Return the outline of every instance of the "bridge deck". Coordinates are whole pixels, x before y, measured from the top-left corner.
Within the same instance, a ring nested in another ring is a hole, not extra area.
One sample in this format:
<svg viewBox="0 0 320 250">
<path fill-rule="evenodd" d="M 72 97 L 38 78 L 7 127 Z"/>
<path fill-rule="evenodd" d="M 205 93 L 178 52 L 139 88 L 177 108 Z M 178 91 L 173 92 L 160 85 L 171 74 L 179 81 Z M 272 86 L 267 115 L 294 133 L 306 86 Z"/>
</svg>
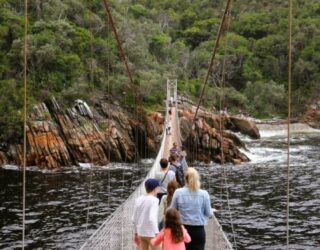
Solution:
<svg viewBox="0 0 320 250">
<path fill-rule="evenodd" d="M 213 250 L 218 249 L 216 250 L 227 249 L 231 249 L 231 245 L 222 245 L 218 243 L 222 240 L 218 237 L 225 236 L 219 223 L 216 218 L 214 218 L 209 220 L 208 219 L 208 223 L 205 228 L 207 237 L 206 244 L 206 250 Z M 172 146 L 173 142 L 177 142 L 178 144 L 180 143 L 180 139 L 178 133 L 179 126 L 177 110 L 176 107 L 172 107 L 174 108 L 171 108 L 172 113 L 171 118 L 172 127 L 171 130 L 171 135 L 167 136 L 164 149 L 163 156 L 164 157 L 168 158 L 169 154 L 169 151 Z M 222 241 L 227 240 L 228 241 L 227 239 L 223 239 Z M 216 231 L 218 230 L 219 232 Z"/>
<path fill-rule="evenodd" d="M 132 209 L 137 198 L 145 193 L 144 185 L 142 182 L 138 187 L 121 206 L 118 207 L 114 213 L 107 218 L 107 219 L 84 244 L 80 249 L 93 250 L 91 249 L 116 250 L 133 250 L 135 247 L 133 240 Z M 159 162 L 162 157 L 168 157 L 170 148 L 172 147 L 173 142 L 181 143 L 180 139 L 179 120 L 176 107 L 172 107 L 171 124 L 171 135 L 164 135 L 161 144 L 158 155 L 153 166 L 150 170 L 146 178 L 154 177 L 155 172 L 159 170 Z M 211 250 L 215 249 L 219 250 L 223 249 L 232 249 L 232 246 L 226 237 L 215 217 L 209 220 L 206 229 L 207 240 L 206 241 L 206 249 Z"/>
</svg>

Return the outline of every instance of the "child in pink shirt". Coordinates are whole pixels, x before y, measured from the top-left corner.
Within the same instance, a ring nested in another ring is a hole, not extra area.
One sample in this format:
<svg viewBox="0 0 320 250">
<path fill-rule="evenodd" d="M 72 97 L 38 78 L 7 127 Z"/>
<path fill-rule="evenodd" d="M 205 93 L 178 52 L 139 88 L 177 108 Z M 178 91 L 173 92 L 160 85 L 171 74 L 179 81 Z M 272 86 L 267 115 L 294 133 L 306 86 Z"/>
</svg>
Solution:
<svg viewBox="0 0 320 250">
<path fill-rule="evenodd" d="M 180 216 L 178 211 L 174 208 L 169 208 L 166 213 L 165 218 L 165 225 L 164 229 L 162 229 L 156 237 L 151 240 L 151 244 L 154 246 L 160 245 L 162 241 L 162 250 L 185 250 L 185 244 L 183 243 L 188 243 L 192 240 L 191 239 L 187 231 L 183 226 L 180 221 Z"/>
</svg>

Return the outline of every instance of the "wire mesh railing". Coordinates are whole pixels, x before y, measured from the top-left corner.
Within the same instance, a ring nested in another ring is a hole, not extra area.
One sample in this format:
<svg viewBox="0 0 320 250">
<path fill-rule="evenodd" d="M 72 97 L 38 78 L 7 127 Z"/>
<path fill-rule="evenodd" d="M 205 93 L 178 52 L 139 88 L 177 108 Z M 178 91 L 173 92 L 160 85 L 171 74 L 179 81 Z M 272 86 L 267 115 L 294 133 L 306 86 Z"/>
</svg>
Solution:
<svg viewBox="0 0 320 250">
<path fill-rule="evenodd" d="M 205 228 L 206 232 L 206 249 L 209 250 L 229 250 L 233 249 L 232 245 L 230 242 L 222 229 L 222 227 L 214 215 L 213 218 L 209 219 L 207 224 Z M 182 138 L 180 128 L 180 121 L 178 111 L 178 104 L 176 101 L 175 106 L 176 110 L 175 114 L 175 118 L 177 123 L 177 140 L 179 145 L 181 146 L 182 144 Z M 186 159 L 184 157 L 183 162 L 184 170 L 188 167 Z"/>
<path fill-rule="evenodd" d="M 125 202 L 116 209 L 114 213 L 107 218 L 107 219 L 81 247 L 81 250 L 131 250 L 136 249 L 133 239 L 134 233 L 134 229 L 132 219 L 134 204 L 137 198 L 145 193 L 144 182 L 142 182 L 138 187 L 128 198 Z M 206 249 L 211 250 L 215 249 L 224 250 L 232 249 L 232 246 L 222 229 L 222 228 L 217 219 L 214 217 L 208 221 L 208 225 L 206 227 L 206 233 L 207 237 L 206 242 Z M 159 163 L 164 153 L 167 136 L 164 129 L 160 148 L 158 154 L 152 167 L 148 173 L 145 179 L 153 177 L 160 167 Z M 180 128 L 177 104 L 175 105 L 176 111 L 175 119 L 179 144 L 181 145 L 180 136 Z M 168 104 L 166 110 L 166 114 L 168 114 Z M 187 166 L 185 159 L 184 163 L 187 168 Z"/>
<path fill-rule="evenodd" d="M 114 213 L 107 218 L 107 219 L 94 233 L 84 244 L 81 248 L 81 250 L 90 250 L 94 249 L 99 250 L 107 250 L 124 250 L 124 249 L 128 250 L 135 249 L 135 246 L 133 240 L 133 235 L 134 235 L 132 218 L 134 205 L 136 199 L 145 193 L 144 182 L 142 182 L 138 187 L 128 198 L 125 202 L 116 209 Z M 159 163 L 163 153 L 165 145 L 166 137 L 166 133 L 163 133 L 162 141 L 159 152 L 153 165 L 151 169 L 147 174 L 146 179 L 154 176 L 156 172 L 160 167 Z"/>
</svg>

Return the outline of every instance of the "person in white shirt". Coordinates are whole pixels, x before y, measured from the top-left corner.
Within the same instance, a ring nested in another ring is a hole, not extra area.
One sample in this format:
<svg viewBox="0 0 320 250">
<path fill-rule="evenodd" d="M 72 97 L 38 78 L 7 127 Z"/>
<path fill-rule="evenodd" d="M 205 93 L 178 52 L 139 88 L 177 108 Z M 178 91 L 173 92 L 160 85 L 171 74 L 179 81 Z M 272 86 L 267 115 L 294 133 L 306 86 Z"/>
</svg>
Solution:
<svg viewBox="0 0 320 250">
<path fill-rule="evenodd" d="M 155 173 L 155 179 L 157 179 L 160 183 L 160 190 L 158 194 L 157 195 L 158 200 L 159 198 L 159 203 L 160 203 L 162 196 L 166 195 L 167 191 L 167 187 L 169 182 L 173 180 L 175 180 L 175 172 L 171 170 L 169 170 L 168 165 L 168 161 L 166 158 L 162 158 L 160 161 L 160 169 L 159 171 Z"/>
<path fill-rule="evenodd" d="M 158 206 L 159 200 L 156 196 L 160 189 L 160 184 L 158 180 L 151 178 L 146 180 L 145 184 L 146 194 L 141 196 L 136 200 L 134 208 L 133 216 L 134 232 L 135 232 L 134 239 L 137 245 L 143 250 L 160 250 L 160 248 L 156 246 L 152 246 L 150 242 L 152 238 L 153 238 L 159 233 L 158 226 Z"/>
</svg>

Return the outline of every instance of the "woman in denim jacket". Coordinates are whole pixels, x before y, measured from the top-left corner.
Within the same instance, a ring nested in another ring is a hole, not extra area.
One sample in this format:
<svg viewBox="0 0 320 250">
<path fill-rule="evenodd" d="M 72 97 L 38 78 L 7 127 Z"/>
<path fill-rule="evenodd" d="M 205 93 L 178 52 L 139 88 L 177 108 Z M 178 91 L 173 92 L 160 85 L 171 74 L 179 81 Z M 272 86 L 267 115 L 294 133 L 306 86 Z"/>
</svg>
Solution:
<svg viewBox="0 0 320 250">
<path fill-rule="evenodd" d="M 175 208 L 180 212 L 182 225 L 183 224 L 191 237 L 191 242 L 186 245 L 186 250 L 205 250 L 205 243 L 206 239 L 204 226 L 207 224 L 207 218 L 212 217 L 213 213 L 210 202 L 210 197 L 207 191 L 200 189 L 200 179 L 199 174 L 196 169 L 192 168 L 188 168 L 185 174 L 186 186 L 182 188 L 177 189 L 174 194 L 172 199 L 171 206 Z"/>
</svg>

